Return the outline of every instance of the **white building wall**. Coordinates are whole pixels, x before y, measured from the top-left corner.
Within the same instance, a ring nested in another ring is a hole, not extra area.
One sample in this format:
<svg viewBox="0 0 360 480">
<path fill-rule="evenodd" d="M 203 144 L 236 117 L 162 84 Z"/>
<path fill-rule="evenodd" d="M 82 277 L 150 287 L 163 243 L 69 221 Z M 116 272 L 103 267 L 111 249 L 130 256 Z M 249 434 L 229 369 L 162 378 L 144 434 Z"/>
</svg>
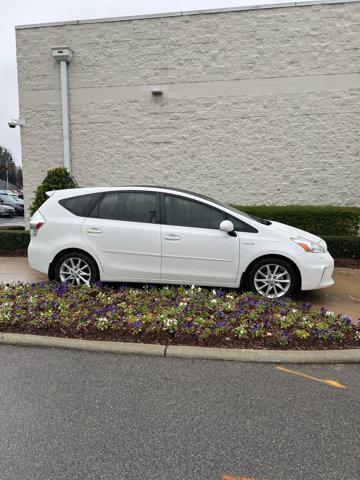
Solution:
<svg viewBox="0 0 360 480">
<path fill-rule="evenodd" d="M 251 204 L 315 204 L 360 205 L 360 2 L 280 8 L 270 8 L 141 19 L 60 25 L 17 29 L 17 47 L 21 117 L 27 121 L 22 130 L 22 146 L 26 198 L 28 203 L 47 170 L 63 164 L 59 68 L 51 54 L 50 47 L 69 46 L 75 53 L 69 68 L 71 145 L 73 173 L 81 186 L 137 184 L 158 184 L 190 189 L 227 201 Z M 151 90 L 154 85 L 161 85 L 164 91 L 163 99 L 152 98 Z"/>
</svg>

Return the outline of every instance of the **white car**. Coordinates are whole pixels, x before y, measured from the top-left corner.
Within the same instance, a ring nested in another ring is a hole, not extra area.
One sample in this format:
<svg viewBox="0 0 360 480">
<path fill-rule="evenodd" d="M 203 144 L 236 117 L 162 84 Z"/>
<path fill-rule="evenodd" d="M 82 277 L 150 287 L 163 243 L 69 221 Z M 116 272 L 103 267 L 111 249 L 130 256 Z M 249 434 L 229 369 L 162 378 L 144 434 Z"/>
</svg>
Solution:
<svg viewBox="0 0 360 480">
<path fill-rule="evenodd" d="M 77 284 L 100 281 L 180 284 L 223 287 L 242 287 L 270 298 L 293 295 L 298 289 L 309 290 L 331 286 L 334 261 L 328 252 L 326 243 L 320 238 L 307 232 L 279 223 L 253 217 L 215 200 L 192 192 L 170 188 L 143 186 L 112 188 L 81 188 L 48 192 L 49 198 L 32 217 L 30 223 L 31 241 L 28 250 L 29 263 L 32 268 L 48 275 L 50 279 Z"/>
</svg>

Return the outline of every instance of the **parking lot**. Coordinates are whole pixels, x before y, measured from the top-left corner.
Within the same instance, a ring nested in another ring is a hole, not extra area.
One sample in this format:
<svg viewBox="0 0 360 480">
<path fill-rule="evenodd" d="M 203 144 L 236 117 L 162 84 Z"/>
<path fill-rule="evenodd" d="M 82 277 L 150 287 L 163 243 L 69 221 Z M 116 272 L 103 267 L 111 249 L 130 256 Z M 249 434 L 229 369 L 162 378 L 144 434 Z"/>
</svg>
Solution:
<svg viewBox="0 0 360 480">
<path fill-rule="evenodd" d="M 250 478 L 256 480 L 359 480 L 359 415 L 356 407 L 360 392 L 360 365 L 287 365 L 291 372 L 283 371 L 272 365 L 128 356 L 8 346 L 0 346 L 1 406 L 0 479 L 5 480 L 95 479 L 217 480 Z M 320 382 L 324 378 L 337 382 L 341 388 Z"/>
<path fill-rule="evenodd" d="M 24 226 L 24 217 L 22 216 L 16 216 L 12 218 L 5 217 L 1 217 L 0 215 L 0 227 L 5 226 Z"/>
</svg>

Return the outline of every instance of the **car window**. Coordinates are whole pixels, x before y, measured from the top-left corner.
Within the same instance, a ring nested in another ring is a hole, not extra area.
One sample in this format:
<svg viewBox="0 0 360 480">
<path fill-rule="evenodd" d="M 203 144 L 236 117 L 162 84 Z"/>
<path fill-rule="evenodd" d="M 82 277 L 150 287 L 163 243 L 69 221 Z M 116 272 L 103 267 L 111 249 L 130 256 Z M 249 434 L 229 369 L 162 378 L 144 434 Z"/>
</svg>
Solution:
<svg viewBox="0 0 360 480">
<path fill-rule="evenodd" d="M 111 192 L 104 195 L 99 202 L 93 216 L 104 219 L 146 223 L 158 223 L 157 216 L 157 195 L 153 192 Z"/>
<path fill-rule="evenodd" d="M 218 229 L 221 222 L 225 219 L 226 215 L 225 213 L 199 202 L 182 197 L 170 195 L 165 195 L 165 222 L 169 225 L 213 229 Z"/>
<path fill-rule="evenodd" d="M 214 229 L 219 229 L 220 223 L 224 220 L 230 220 L 234 225 L 234 230 L 240 232 L 256 232 L 258 231 L 241 220 L 227 213 L 197 201 L 186 198 L 173 195 L 165 195 L 165 223 L 169 225 Z"/>
<path fill-rule="evenodd" d="M 96 193 L 94 194 L 89 194 L 72 197 L 60 200 L 59 204 L 69 211 L 75 215 L 85 217 L 89 216 L 94 206 L 101 194 Z"/>
</svg>

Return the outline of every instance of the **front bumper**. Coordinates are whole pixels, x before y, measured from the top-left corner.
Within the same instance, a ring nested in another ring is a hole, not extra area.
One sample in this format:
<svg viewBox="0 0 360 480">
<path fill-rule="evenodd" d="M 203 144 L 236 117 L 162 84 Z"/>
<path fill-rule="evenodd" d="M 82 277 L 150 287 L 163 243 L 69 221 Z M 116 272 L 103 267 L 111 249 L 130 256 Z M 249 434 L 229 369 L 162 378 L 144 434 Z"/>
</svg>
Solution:
<svg viewBox="0 0 360 480">
<path fill-rule="evenodd" d="M 334 269 L 334 261 L 330 254 L 327 252 L 322 254 L 312 253 L 305 253 L 305 257 L 306 261 L 299 267 L 300 269 L 302 280 L 301 290 L 308 290 L 324 288 L 328 287 L 334 284 L 332 277 Z"/>
<path fill-rule="evenodd" d="M 15 212 L 16 212 L 17 215 L 24 216 L 24 209 L 22 208 L 16 208 Z"/>
<path fill-rule="evenodd" d="M 13 209 L 11 210 L 5 210 L 0 212 L 0 216 L 7 217 L 14 217 L 15 215 L 15 210 Z"/>
</svg>

